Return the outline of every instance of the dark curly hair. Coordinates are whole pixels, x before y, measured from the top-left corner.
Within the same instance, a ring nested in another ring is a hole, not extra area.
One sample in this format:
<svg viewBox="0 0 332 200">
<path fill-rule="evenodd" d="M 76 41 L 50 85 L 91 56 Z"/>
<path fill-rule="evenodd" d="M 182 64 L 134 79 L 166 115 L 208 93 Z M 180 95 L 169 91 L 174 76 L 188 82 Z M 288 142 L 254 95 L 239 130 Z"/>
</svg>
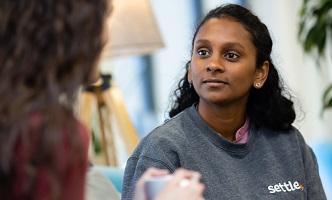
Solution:
<svg viewBox="0 0 332 200">
<path fill-rule="evenodd" d="M 53 169 L 57 145 L 62 141 L 59 134 L 65 127 L 69 133 L 77 132 L 77 122 L 74 115 L 74 105 L 76 101 L 78 88 L 88 80 L 93 68 L 96 64 L 103 46 L 102 35 L 108 10 L 108 0 L 2 0 L 0 4 L 0 130 L 0 178 L 1 194 L 12 192 L 5 189 L 16 183 L 11 183 L 13 176 L 12 166 L 14 157 L 13 152 L 18 139 L 23 140 L 24 149 L 32 152 L 32 158 L 25 163 L 23 169 L 29 169 L 27 178 L 30 182 L 26 190 L 34 193 L 35 183 L 33 175 L 34 170 L 41 162 Z M 73 164 L 83 160 L 82 145 L 78 140 L 78 134 L 68 134 L 68 146 L 76 151 L 67 152 Z M 38 148 L 25 141 L 31 131 L 31 114 L 37 111 L 42 117 L 38 130 L 40 134 Z M 56 185 L 54 185 L 52 197 L 56 197 Z M 57 178 L 53 174 L 54 181 L 56 184 Z M 32 195 L 28 199 L 35 199 Z"/>
<path fill-rule="evenodd" d="M 271 56 L 272 47 L 273 43 L 266 25 L 261 22 L 258 17 L 249 10 L 241 6 L 233 4 L 227 4 L 211 10 L 199 24 L 194 35 L 192 42 L 192 46 L 193 48 L 195 38 L 199 30 L 206 22 L 212 18 L 227 18 L 241 23 L 250 34 L 251 35 L 251 39 L 257 51 L 256 66 L 258 68 L 262 67 L 264 61 L 269 61 L 269 73 L 266 81 L 262 88 L 258 90 L 252 87 L 250 92 L 249 99 L 247 103 L 247 114 L 253 123 L 257 126 L 265 125 L 273 129 L 280 130 L 288 130 L 295 119 L 296 115 L 293 105 L 292 97 L 289 92 L 285 89 L 284 84 L 275 67 L 272 61 Z M 192 85 L 188 81 L 188 70 L 190 65 L 190 61 L 185 65 L 186 72 L 185 74 L 178 84 L 178 88 L 174 91 L 173 95 L 175 100 L 171 106 L 171 109 L 168 116 L 173 117 L 188 107 L 199 101 L 199 97 Z"/>
</svg>

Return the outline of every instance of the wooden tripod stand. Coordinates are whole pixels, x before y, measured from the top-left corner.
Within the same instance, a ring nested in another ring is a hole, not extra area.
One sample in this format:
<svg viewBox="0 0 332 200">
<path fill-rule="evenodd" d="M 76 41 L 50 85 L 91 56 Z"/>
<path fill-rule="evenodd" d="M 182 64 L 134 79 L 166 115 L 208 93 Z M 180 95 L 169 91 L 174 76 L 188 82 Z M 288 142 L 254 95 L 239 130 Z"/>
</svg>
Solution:
<svg viewBox="0 0 332 200">
<path fill-rule="evenodd" d="M 95 84 L 85 88 L 80 97 L 80 118 L 89 130 L 91 130 L 91 124 L 94 105 L 96 105 L 98 115 L 99 127 L 101 134 L 101 141 L 102 151 L 104 155 L 105 164 L 111 166 L 118 166 L 117 151 L 115 142 L 114 125 L 119 132 L 119 136 L 123 139 L 127 153 L 131 154 L 139 141 L 138 135 L 130 119 L 123 102 L 121 93 L 117 87 L 111 85 L 111 75 L 101 75 L 101 80 Z M 92 130 L 91 132 L 91 140 L 92 138 Z"/>
</svg>

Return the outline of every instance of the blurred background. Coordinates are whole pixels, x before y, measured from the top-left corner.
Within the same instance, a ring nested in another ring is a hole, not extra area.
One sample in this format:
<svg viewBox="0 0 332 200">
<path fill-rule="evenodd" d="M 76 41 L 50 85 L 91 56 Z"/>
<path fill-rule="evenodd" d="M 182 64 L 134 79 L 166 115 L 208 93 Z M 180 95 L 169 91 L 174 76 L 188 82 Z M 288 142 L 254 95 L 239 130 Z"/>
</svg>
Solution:
<svg viewBox="0 0 332 200">
<path fill-rule="evenodd" d="M 121 92 L 124 105 L 137 134 L 138 140 L 146 135 L 157 126 L 163 123 L 167 116 L 171 94 L 179 80 L 184 74 L 184 65 L 190 59 L 191 41 L 198 20 L 209 10 L 223 3 L 236 3 L 251 9 L 269 28 L 274 43 L 273 58 L 275 64 L 290 90 L 299 101 L 295 101 L 297 110 L 301 110 L 294 125 L 300 130 L 307 142 L 315 151 L 320 167 L 320 172 L 328 198 L 332 199 L 331 191 L 326 188 L 332 188 L 332 177 L 331 173 L 332 159 L 332 109 L 330 108 L 322 112 L 323 103 L 322 99 L 325 90 L 332 81 L 331 31 L 326 43 L 326 51 L 319 53 L 328 55 L 318 63 L 317 58 L 317 53 L 306 53 L 302 44 L 299 39 L 300 10 L 304 0 L 280 0 L 276 1 L 256 0 L 227 1 L 215 0 L 150 0 L 149 2 L 158 28 L 163 45 L 158 47 L 153 51 L 144 55 L 134 54 L 115 55 L 102 60 L 101 65 L 102 73 L 112 75 L 112 86 L 117 87 Z M 127 141 L 121 140 L 121 135 L 116 138 L 118 166 L 123 167 L 130 153 L 120 150 Z M 133 26 L 128 24 L 127 28 Z"/>
</svg>

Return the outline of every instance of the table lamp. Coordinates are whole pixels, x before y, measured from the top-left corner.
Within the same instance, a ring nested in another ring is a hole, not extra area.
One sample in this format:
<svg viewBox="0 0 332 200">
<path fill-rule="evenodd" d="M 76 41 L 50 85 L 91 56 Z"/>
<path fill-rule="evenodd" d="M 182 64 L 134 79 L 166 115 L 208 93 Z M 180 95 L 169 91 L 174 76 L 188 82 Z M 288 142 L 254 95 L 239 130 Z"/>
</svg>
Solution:
<svg viewBox="0 0 332 200">
<path fill-rule="evenodd" d="M 118 56 L 139 55 L 147 55 L 158 49 L 164 46 L 153 12 L 149 0 L 112 0 L 113 10 L 110 16 L 110 20 L 108 20 L 110 29 L 109 40 L 104 49 L 102 53 L 102 59 L 107 58 Z"/>
</svg>

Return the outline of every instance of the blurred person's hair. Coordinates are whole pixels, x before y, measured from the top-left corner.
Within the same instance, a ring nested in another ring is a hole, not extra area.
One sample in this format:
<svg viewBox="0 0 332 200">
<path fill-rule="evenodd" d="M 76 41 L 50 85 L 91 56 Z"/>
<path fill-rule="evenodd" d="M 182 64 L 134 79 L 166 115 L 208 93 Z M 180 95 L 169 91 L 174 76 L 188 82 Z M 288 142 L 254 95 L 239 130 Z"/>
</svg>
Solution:
<svg viewBox="0 0 332 200">
<path fill-rule="evenodd" d="M 77 130 L 77 123 L 74 116 L 73 109 L 77 96 L 77 91 L 81 84 L 87 81 L 93 68 L 96 64 L 103 45 L 102 34 L 107 14 L 108 5 L 107 0 L 47 0 L 43 1 L 27 0 L 2 0 L 0 4 L 0 176 L 1 194 L 5 193 L 6 187 L 10 190 L 14 174 L 12 168 L 15 158 L 13 154 L 17 140 L 32 155 L 24 164 L 23 168 L 27 171 L 28 177 L 27 193 L 33 194 L 36 181 L 34 175 L 36 167 L 42 163 L 47 164 L 51 170 L 48 174 L 54 184 L 51 189 L 54 198 L 58 195 L 58 181 L 59 177 L 55 177 L 52 170 L 55 170 L 54 163 L 54 157 L 56 153 L 58 144 L 63 141 L 59 132 L 68 131 L 68 146 L 75 151 L 67 152 L 73 165 L 82 160 L 83 156 L 82 146 L 78 140 L 78 134 L 71 134 Z M 34 131 L 39 132 L 35 143 L 26 142 L 26 138 L 32 137 Z M 41 115 L 40 121 L 35 123 L 31 117 L 35 111 Z"/>
</svg>

